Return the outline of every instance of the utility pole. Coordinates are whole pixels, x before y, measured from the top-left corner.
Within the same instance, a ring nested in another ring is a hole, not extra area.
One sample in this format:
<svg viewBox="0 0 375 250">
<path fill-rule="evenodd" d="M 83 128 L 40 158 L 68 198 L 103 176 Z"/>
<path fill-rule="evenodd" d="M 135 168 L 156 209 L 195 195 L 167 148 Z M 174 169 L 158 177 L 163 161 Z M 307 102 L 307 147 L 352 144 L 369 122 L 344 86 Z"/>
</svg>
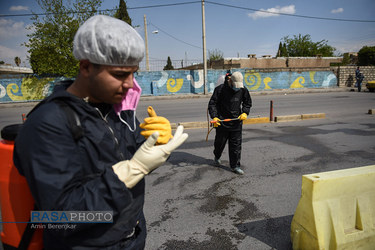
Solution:
<svg viewBox="0 0 375 250">
<path fill-rule="evenodd" d="M 204 0 L 202 0 L 202 32 L 203 50 L 203 68 L 204 72 L 203 76 L 204 88 L 204 93 L 206 96 L 207 92 L 206 80 L 207 78 L 207 67 L 206 50 L 206 42 L 205 25 L 205 13 L 204 4 Z"/>
<path fill-rule="evenodd" d="M 146 70 L 149 71 L 149 61 L 148 46 L 148 42 L 147 27 L 146 15 L 144 15 L 144 27 L 145 37 L 145 41 L 146 57 Z"/>
</svg>

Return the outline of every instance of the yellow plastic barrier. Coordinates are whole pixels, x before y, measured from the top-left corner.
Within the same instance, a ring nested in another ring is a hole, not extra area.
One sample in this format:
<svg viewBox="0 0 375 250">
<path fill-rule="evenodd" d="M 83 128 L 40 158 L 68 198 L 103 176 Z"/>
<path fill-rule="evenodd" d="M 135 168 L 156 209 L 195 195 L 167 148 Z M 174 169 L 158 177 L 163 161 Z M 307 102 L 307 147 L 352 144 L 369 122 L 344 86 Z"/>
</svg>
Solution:
<svg viewBox="0 0 375 250">
<path fill-rule="evenodd" d="M 293 249 L 319 249 L 323 250 L 340 249 L 371 249 L 375 249 L 375 165 L 370 166 L 306 175 L 302 176 L 302 194 L 291 224 L 291 238 L 293 245 Z"/>
</svg>

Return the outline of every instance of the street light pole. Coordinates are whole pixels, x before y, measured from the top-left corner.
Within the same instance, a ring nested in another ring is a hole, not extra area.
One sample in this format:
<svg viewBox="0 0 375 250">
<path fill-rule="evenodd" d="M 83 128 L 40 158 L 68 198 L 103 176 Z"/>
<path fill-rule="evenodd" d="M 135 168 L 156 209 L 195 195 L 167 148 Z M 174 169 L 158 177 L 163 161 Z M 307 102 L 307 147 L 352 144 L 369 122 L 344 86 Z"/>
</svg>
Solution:
<svg viewBox="0 0 375 250">
<path fill-rule="evenodd" d="M 203 71 L 204 93 L 206 96 L 207 92 L 207 88 L 206 84 L 207 74 L 207 67 L 206 50 L 206 42 L 205 25 L 205 13 L 204 4 L 204 0 L 202 0 L 202 33 L 203 51 Z"/>
<path fill-rule="evenodd" d="M 145 37 L 145 41 L 146 57 L 146 70 L 149 71 L 149 59 L 148 46 L 148 42 L 147 27 L 146 15 L 144 15 L 144 27 Z"/>
</svg>

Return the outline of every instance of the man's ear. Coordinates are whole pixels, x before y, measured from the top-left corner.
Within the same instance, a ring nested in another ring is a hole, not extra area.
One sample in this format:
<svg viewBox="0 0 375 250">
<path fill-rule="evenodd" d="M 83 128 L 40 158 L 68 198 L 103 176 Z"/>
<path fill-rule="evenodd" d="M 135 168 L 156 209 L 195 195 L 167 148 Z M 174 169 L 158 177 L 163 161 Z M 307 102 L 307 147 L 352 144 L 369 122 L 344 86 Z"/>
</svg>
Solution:
<svg viewBox="0 0 375 250">
<path fill-rule="evenodd" d="M 80 73 L 85 76 L 88 76 L 89 74 L 91 64 L 89 60 L 81 60 L 79 63 Z"/>
</svg>

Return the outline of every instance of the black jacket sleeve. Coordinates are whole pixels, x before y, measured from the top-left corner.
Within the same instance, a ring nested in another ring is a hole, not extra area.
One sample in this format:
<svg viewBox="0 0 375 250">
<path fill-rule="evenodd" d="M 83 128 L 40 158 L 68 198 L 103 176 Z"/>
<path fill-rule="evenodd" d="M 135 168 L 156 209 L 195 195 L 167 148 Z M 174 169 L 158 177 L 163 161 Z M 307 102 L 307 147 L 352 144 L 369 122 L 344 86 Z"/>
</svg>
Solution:
<svg viewBox="0 0 375 250">
<path fill-rule="evenodd" d="M 250 112 L 250 108 L 252 107 L 252 100 L 249 92 L 247 88 L 245 88 L 247 87 L 243 88 L 244 94 L 243 92 L 242 105 L 242 113 L 246 113 L 248 116 Z"/>
<path fill-rule="evenodd" d="M 209 101 L 208 108 L 209 113 L 211 118 L 219 117 L 219 113 L 217 107 L 218 102 L 220 97 L 219 97 L 221 90 L 221 89 L 223 86 L 224 85 L 219 85 L 219 86 L 215 88 L 213 93 Z"/>
</svg>

